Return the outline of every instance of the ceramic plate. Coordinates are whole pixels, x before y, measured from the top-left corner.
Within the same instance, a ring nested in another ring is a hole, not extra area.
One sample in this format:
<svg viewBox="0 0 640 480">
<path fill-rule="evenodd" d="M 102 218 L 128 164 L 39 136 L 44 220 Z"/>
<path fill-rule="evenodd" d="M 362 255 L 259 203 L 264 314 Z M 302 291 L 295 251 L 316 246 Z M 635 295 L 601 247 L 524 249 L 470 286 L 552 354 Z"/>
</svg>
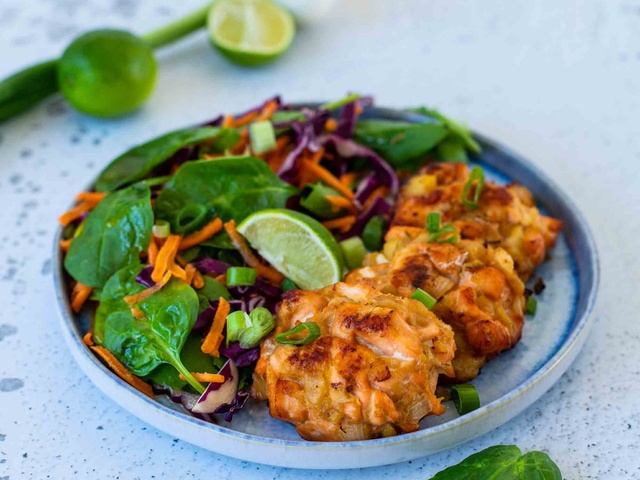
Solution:
<svg viewBox="0 0 640 480">
<path fill-rule="evenodd" d="M 583 216 L 568 197 L 528 160 L 486 137 L 476 135 L 483 148 L 483 154 L 474 160 L 484 168 L 488 177 L 499 182 L 518 181 L 533 192 L 539 205 L 546 213 L 563 221 L 565 226 L 550 260 L 537 270 L 537 275 L 543 277 L 547 287 L 540 296 L 535 317 L 526 317 L 522 340 L 514 348 L 487 364 L 475 382 L 484 406 L 466 415 L 459 417 L 449 401 L 447 413 L 439 417 L 427 417 L 416 432 L 383 439 L 335 443 L 308 442 L 299 437 L 292 426 L 270 418 L 266 404 L 251 404 L 230 423 L 211 424 L 193 417 L 165 398 L 150 399 L 131 387 L 106 368 L 81 341 L 91 319 L 71 313 L 67 295 L 61 255 L 56 237 L 54 279 L 63 335 L 74 357 L 87 376 L 110 398 L 137 417 L 172 436 L 218 453 L 244 460 L 285 467 L 326 469 L 359 468 L 402 462 L 434 453 L 488 432 L 516 416 L 544 394 L 567 369 L 583 345 L 591 323 L 590 317 L 598 285 L 598 263 L 595 243 Z M 396 110 L 369 107 L 365 112 L 366 117 L 422 122 L 426 118 Z"/>
</svg>

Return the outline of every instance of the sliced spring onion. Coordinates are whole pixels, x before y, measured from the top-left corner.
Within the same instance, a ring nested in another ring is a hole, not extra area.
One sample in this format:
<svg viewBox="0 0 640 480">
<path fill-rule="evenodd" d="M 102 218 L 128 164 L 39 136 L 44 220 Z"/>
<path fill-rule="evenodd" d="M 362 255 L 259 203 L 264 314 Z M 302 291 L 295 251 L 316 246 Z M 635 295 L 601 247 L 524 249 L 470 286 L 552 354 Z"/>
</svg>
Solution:
<svg viewBox="0 0 640 480">
<path fill-rule="evenodd" d="M 230 342 L 238 340 L 240 338 L 240 334 L 247 328 L 249 328 L 252 324 L 250 317 L 247 313 L 240 311 L 236 311 L 229 314 L 226 318 L 226 345 L 228 346 Z"/>
<path fill-rule="evenodd" d="M 358 237 L 353 237 L 340 242 L 340 245 L 344 259 L 348 269 L 352 270 L 361 267 L 365 256 L 367 252 L 363 241 Z"/>
<path fill-rule="evenodd" d="M 296 290 L 298 287 L 291 279 L 287 278 L 284 278 L 286 279 L 282 282 L 281 287 L 282 291 Z"/>
<path fill-rule="evenodd" d="M 525 313 L 529 315 L 535 315 L 537 308 L 537 299 L 533 296 L 532 295 L 528 297 L 525 308 Z"/>
<path fill-rule="evenodd" d="M 462 200 L 465 205 L 466 206 L 471 209 L 477 209 L 481 192 L 484 186 L 484 171 L 479 167 L 474 167 L 467 181 L 464 186 L 462 194 Z M 476 180 L 477 182 L 472 198 L 469 200 L 469 191 Z"/>
<path fill-rule="evenodd" d="M 274 129 L 272 123 L 267 120 L 253 123 L 249 127 L 249 135 L 251 144 L 251 148 L 254 154 L 262 154 L 273 150 L 276 146 L 276 138 Z"/>
<path fill-rule="evenodd" d="M 177 217 L 177 221 L 173 233 L 181 234 L 190 233 L 197 230 L 205 224 L 208 216 L 208 208 L 201 204 L 191 203 L 182 208 Z"/>
<path fill-rule="evenodd" d="M 275 336 L 275 339 L 278 343 L 288 345 L 305 345 L 314 341 L 321 336 L 321 332 L 319 326 L 314 322 L 304 322 L 299 324 L 295 327 L 287 331 L 281 333 Z M 299 334 L 306 330 L 306 336 L 300 338 Z"/>
<path fill-rule="evenodd" d="M 168 221 L 162 220 L 157 220 L 155 224 L 152 229 L 154 236 L 158 238 L 166 238 L 171 234 L 170 225 Z"/>
<path fill-rule="evenodd" d="M 237 286 L 251 286 L 255 284 L 257 277 L 257 272 L 255 269 L 247 267 L 230 267 L 226 273 L 226 282 L 228 287 Z"/>
<path fill-rule="evenodd" d="M 334 196 L 338 197 L 342 196 L 339 192 L 319 182 L 314 184 L 309 184 L 303 189 L 300 204 L 303 207 L 314 215 L 323 219 L 328 219 L 335 218 L 341 214 L 341 209 L 336 209 L 333 205 L 327 198 L 327 196 Z"/>
<path fill-rule="evenodd" d="M 480 407 L 480 400 L 479 395 L 475 387 L 471 384 L 459 384 L 451 387 L 451 395 L 455 406 L 459 414 L 462 415 L 466 414 Z"/>
<path fill-rule="evenodd" d="M 411 298 L 419 301 L 423 304 L 430 310 L 434 307 L 437 302 L 437 300 L 429 294 L 420 288 L 417 288 L 411 296 Z"/>
<path fill-rule="evenodd" d="M 451 222 L 447 222 L 441 225 L 441 213 L 429 213 L 427 217 L 426 228 L 430 235 L 428 241 L 438 243 L 456 243 L 459 239 L 459 235 L 448 235 L 457 232 L 456 227 Z"/>
<path fill-rule="evenodd" d="M 273 315 L 266 308 L 258 307 L 250 312 L 250 326 L 241 331 L 238 337 L 239 342 L 241 347 L 247 349 L 257 346 L 262 338 L 266 336 L 275 326 L 275 321 Z"/>
<path fill-rule="evenodd" d="M 385 220 L 383 216 L 379 215 L 374 215 L 367 223 L 364 228 L 362 235 L 362 239 L 367 249 L 371 251 L 377 251 L 381 249 L 385 224 Z"/>
</svg>

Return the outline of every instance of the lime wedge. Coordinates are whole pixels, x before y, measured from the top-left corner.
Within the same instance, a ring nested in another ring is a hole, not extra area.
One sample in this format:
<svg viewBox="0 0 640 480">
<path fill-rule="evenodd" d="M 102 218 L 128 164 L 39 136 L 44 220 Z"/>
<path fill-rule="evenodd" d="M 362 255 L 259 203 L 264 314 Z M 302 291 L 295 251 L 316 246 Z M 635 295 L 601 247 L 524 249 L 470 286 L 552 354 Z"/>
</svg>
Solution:
<svg viewBox="0 0 640 480">
<path fill-rule="evenodd" d="M 295 25 L 292 15 L 284 9 L 268 0 L 216 0 L 209 11 L 208 20 L 208 32 L 213 43 L 227 58 L 236 63 L 250 66 L 263 64 L 272 61 L 286 51 L 290 45 L 295 34 Z"/>
<path fill-rule="evenodd" d="M 308 216 L 288 209 L 270 209 L 257 212 L 249 216 L 238 226 L 238 230 L 259 253 L 265 259 L 302 289 L 310 290 L 324 287 L 340 281 L 342 277 L 343 263 L 340 247 L 331 233 L 322 224 Z"/>
</svg>

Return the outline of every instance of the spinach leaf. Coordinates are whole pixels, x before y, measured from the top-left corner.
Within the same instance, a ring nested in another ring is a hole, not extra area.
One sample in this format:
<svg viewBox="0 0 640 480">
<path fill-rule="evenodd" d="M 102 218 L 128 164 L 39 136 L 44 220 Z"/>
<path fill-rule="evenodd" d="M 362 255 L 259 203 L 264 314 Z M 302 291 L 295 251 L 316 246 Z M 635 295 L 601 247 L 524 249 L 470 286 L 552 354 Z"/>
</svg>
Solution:
<svg viewBox="0 0 640 480">
<path fill-rule="evenodd" d="M 209 218 L 215 214 L 226 221 L 232 219 L 240 221 L 254 212 L 269 208 L 284 208 L 288 198 L 297 192 L 295 188 L 280 180 L 263 161 L 252 157 L 227 157 L 217 159 L 194 161 L 183 164 L 166 185 L 156 200 L 155 211 L 157 218 L 168 221 L 171 225 L 172 231 L 183 231 L 189 233 L 184 227 L 189 220 L 182 212 L 188 210 L 196 210 L 203 207 L 207 209 L 207 214 Z"/>
<path fill-rule="evenodd" d="M 200 244 L 201 246 L 227 250 L 235 250 L 235 247 L 232 242 L 228 234 L 223 230 L 209 239 L 205 241 Z"/>
<path fill-rule="evenodd" d="M 85 219 L 81 233 L 71 243 L 64 264 L 67 271 L 75 280 L 92 287 L 101 287 L 114 272 L 138 259 L 139 253 L 148 247 L 154 218 L 150 200 L 150 190 L 147 186 L 135 185 L 106 196 Z"/>
<path fill-rule="evenodd" d="M 171 279 L 162 289 L 136 305 L 145 317 L 140 320 L 134 317 L 129 306 L 124 302 L 124 297 L 143 291 L 144 287 L 134 280 L 143 267 L 138 263 L 126 267 L 115 273 L 106 283 L 101 296 L 102 300 L 96 312 L 94 326 L 94 336 L 96 343 L 102 345 L 112 353 L 133 373 L 139 376 L 147 375 L 161 364 L 168 363 L 181 373 L 194 388 L 201 393 L 205 390 L 200 383 L 196 381 L 181 361 L 180 352 L 196 320 L 198 313 L 198 296 L 191 287 L 178 279 Z"/>
<path fill-rule="evenodd" d="M 479 154 L 482 150 L 480 145 L 476 142 L 468 128 L 464 125 L 451 119 L 446 117 L 436 110 L 423 107 L 419 107 L 410 109 L 411 112 L 441 121 L 448 128 L 451 137 L 458 140 L 463 144 L 465 148 L 475 154 Z"/>
<path fill-rule="evenodd" d="M 437 154 L 439 160 L 447 162 L 459 162 L 466 163 L 468 162 L 468 158 L 464 144 L 459 139 L 449 136 L 437 146 Z"/>
<path fill-rule="evenodd" d="M 201 335 L 190 333 L 180 353 L 180 359 L 187 370 L 191 372 L 217 373 L 219 369 L 215 365 L 214 358 L 209 355 L 205 354 L 201 351 L 201 346 L 203 339 Z M 187 381 L 181 379 L 178 371 L 172 366 L 166 363 L 160 365 L 149 374 L 145 376 L 145 379 L 159 385 L 173 389 L 184 389 L 187 384 Z"/>
<path fill-rule="evenodd" d="M 498 445 L 490 447 L 467 458 L 460 463 L 450 467 L 436 474 L 431 480 L 563 480 L 560 470 L 547 454 L 535 450 L 523 455 L 518 447 Z"/>
<path fill-rule="evenodd" d="M 363 120 L 356 123 L 354 135 L 355 141 L 368 147 L 375 151 L 390 163 L 393 167 L 402 169 L 409 168 L 415 168 L 419 164 L 423 157 L 449 134 L 447 127 L 441 123 L 429 123 L 421 124 L 397 121 L 379 120 Z"/>
<path fill-rule="evenodd" d="M 208 276 L 203 276 L 204 285 L 201 289 L 197 290 L 197 294 L 199 302 L 199 313 L 200 313 L 210 306 L 210 302 L 219 300 L 220 296 L 228 301 L 231 297 L 230 293 L 224 285 L 218 281 Z"/>
<path fill-rule="evenodd" d="M 179 149 L 207 140 L 212 140 L 222 135 L 225 140 L 229 139 L 230 133 L 224 129 L 213 127 L 203 127 L 185 129 L 174 131 L 143 144 L 137 146 L 126 152 L 114 160 L 102 171 L 96 183 L 96 190 L 106 192 L 113 191 L 123 186 L 142 179 L 156 167 L 172 157 Z M 237 133 L 235 132 L 237 142 Z"/>
</svg>

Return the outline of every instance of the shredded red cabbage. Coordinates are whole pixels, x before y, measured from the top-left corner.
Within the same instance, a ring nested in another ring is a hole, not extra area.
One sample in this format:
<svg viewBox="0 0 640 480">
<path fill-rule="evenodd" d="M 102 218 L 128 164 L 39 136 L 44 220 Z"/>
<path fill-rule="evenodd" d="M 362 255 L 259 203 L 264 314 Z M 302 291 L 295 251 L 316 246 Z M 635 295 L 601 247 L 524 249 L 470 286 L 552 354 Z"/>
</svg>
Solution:
<svg viewBox="0 0 640 480">
<path fill-rule="evenodd" d="M 363 108 L 364 107 L 373 105 L 373 97 L 361 97 L 344 106 L 341 110 L 335 134 L 346 139 L 352 138 L 355 128 L 356 121 L 358 116 L 357 112 L 359 107 Z"/>
<path fill-rule="evenodd" d="M 260 348 L 258 347 L 247 349 L 242 348 L 238 342 L 234 341 L 229 344 L 227 348 L 225 342 L 222 343 L 219 349 L 220 354 L 230 359 L 239 367 L 245 367 L 254 363 L 259 359 L 260 353 Z"/>
<path fill-rule="evenodd" d="M 194 262 L 194 266 L 200 271 L 206 273 L 211 273 L 216 275 L 225 274 L 231 265 L 222 261 L 206 257 L 204 257 L 199 259 Z"/>
<path fill-rule="evenodd" d="M 225 413 L 224 420 L 227 422 L 231 422 L 233 418 L 233 415 L 237 413 L 242 410 L 245 406 L 249 397 L 249 393 L 242 391 L 237 391 L 235 398 L 231 402 L 221 405 L 213 411 L 214 413 L 219 414 Z"/>
<path fill-rule="evenodd" d="M 154 286 L 155 284 L 151 277 L 154 267 L 150 266 L 146 266 L 148 267 L 143 268 L 140 272 L 136 277 L 136 282 L 148 288 Z"/>
<path fill-rule="evenodd" d="M 341 241 L 356 236 L 361 236 L 366 225 L 371 218 L 376 215 L 381 215 L 386 218 L 391 210 L 391 206 L 383 197 L 378 197 L 365 211 L 360 214 L 353 226 L 349 231 L 341 236 Z"/>
</svg>

